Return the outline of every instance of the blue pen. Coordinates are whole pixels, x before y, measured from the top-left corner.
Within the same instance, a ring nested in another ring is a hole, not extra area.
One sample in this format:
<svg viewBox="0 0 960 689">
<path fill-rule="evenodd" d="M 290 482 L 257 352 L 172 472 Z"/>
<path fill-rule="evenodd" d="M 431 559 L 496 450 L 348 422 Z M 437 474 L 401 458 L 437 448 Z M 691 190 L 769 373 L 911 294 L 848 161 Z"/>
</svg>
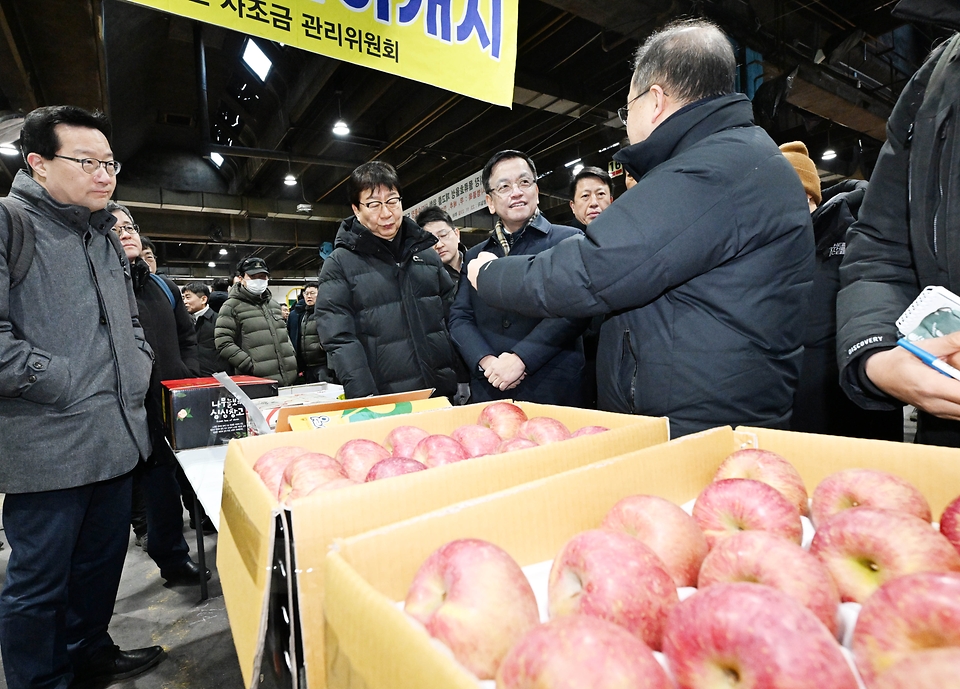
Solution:
<svg viewBox="0 0 960 689">
<path fill-rule="evenodd" d="M 904 338 L 900 338 L 896 344 L 905 349 L 920 359 L 923 363 L 947 376 L 960 380 L 960 371 L 913 343 Z"/>
</svg>

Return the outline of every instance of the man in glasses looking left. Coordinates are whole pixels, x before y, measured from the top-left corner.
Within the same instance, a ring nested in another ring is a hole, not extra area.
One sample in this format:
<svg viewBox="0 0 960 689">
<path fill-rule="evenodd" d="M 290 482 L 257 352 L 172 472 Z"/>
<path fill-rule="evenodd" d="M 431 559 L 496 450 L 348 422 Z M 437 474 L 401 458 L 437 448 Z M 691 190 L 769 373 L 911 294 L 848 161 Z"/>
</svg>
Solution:
<svg viewBox="0 0 960 689">
<path fill-rule="evenodd" d="M 133 295 L 129 265 L 112 230 L 117 219 L 104 209 L 114 190 L 120 163 L 113 159 L 106 116 L 71 106 L 52 106 L 31 111 L 22 124 L 21 151 L 29 169 L 18 172 L 0 213 L 0 492 L 4 492 L 3 524 L 11 551 L 0 601 L 0 644 L 7 687 L 77 687 L 131 677 L 157 664 L 165 654 L 160 646 L 121 652 L 108 633 L 128 542 L 131 501 L 131 470 L 151 453 L 144 402 L 149 383 L 153 354 L 143 338 Z M 11 284 L 11 267 L 21 266 L 19 246 L 35 250 L 21 282 Z M 20 234 L 24 242 L 10 242 Z"/>
</svg>

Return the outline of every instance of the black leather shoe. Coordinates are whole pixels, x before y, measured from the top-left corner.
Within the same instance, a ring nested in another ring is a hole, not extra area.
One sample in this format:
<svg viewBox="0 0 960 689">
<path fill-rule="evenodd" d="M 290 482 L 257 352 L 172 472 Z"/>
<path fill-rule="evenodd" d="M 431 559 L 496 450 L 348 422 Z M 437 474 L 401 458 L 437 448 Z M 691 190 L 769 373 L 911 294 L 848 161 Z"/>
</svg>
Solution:
<svg viewBox="0 0 960 689">
<path fill-rule="evenodd" d="M 86 687 L 105 686 L 111 683 L 136 676 L 156 666 L 166 655 L 161 645 L 127 651 L 123 651 L 115 645 L 96 652 L 86 663 L 76 670 L 71 689 L 81 689 Z"/>
<path fill-rule="evenodd" d="M 161 577 L 165 579 L 169 585 L 199 585 L 200 582 L 201 570 L 199 565 L 190 558 L 181 565 L 177 567 L 169 569 L 161 569 Z M 205 577 L 208 581 L 211 577 L 211 573 L 209 569 L 205 569 Z"/>
<path fill-rule="evenodd" d="M 218 532 L 209 516 L 204 516 L 202 520 L 202 531 L 203 535 L 210 535 Z M 190 529 L 195 530 L 195 520 L 191 517 L 189 524 L 190 525 Z"/>
</svg>

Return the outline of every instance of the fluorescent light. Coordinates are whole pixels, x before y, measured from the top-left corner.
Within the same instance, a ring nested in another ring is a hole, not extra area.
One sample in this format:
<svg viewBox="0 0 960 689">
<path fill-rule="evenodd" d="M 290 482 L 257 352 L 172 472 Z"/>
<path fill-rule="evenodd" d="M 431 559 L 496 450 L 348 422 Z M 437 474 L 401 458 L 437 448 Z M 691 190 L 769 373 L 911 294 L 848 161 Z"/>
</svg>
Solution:
<svg viewBox="0 0 960 689">
<path fill-rule="evenodd" d="M 332 132 L 336 135 L 341 136 L 345 136 L 349 134 L 350 130 L 347 124 L 343 120 L 339 120 L 333 125 Z"/>
<path fill-rule="evenodd" d="M 224 161 L 223 156 L 216 152 L 212 152 L 209 157 L 212 162 L 219 168 L 221 167 Z"/>
<path fill-rule="evenodd" d="M 223 248 L 222 247 L 219 251 L 219 255 L 222 256 L 226 256 L 228 253 L 227 249 Z"/>
<path fill-rule="evenodd" d="M 272 67 L 272 63 L 266 55 L 252 39 L 247 39 L 242 58 L 243 62 L 263 81 L 265 81 Z"/>
<path fill-rule="evenodd" d="M 576 165 L 581 162 L 582 158 L 578 158 L 578 159 L 565 163 L 565 168 L 569 168 Z"/>
<path fill-rule="evenodd" d="M 580 162 L 573 167 L 571 172 L 573 176 L 575 176 L 580 173 L 579 172 L 583 170 L 584 167 Z"/>
<path fill-rule="evenodd" d="M 289 172 L 284 179 L 284 185 L 291 186 L 296 185 L 297 181 L 295 177 Z"/>
<path fill-rule="evenodd" d="M 618 142 L 605 147 L 598 150 L 598 153 L 601 153 L 611 149 L 620 146 L 619 142 Z"/>
<path fill-rule="evenodd" d="M 207 264 L 209 268 L 214 268 L 216 267 L 216 263 L 212 261 L 211 261 Z"/>
<path fill-rule="evenodd" d="M 826 149 L 823 153 L 821 157 L 823 161 L 827 161 L 835 159 L 838 155 L 834 149 Z"/>
<path fill-rule="evenodd" d="M 0 154 L 10 156 L 16 156 L 20 155 L 19 150 L 11 143 L 4 143 L 0 145 Z"/>
</svg>

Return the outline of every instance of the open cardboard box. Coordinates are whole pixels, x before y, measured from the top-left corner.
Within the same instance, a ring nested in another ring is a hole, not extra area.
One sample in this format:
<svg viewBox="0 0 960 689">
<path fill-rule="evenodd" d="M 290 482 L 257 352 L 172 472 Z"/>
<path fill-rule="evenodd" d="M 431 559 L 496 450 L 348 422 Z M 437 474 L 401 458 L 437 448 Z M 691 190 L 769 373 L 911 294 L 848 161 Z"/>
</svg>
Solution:
<svg viewBox="0 0 960 689">
<path fill-rule="evenodd" d="M 311 414 L 347 410 L 422 400 L 428 400 L 435 390 L 431 388 L 414 391 L 356 399 L 339 400 L 327 403 L 280 408 L 278 414 L 275 432 L 292 432 L 288 417 Z"/>
<path fill-rule="evenodd" d="M 271 577 L 291 574 L 287 599 L 281 607 L 292 632 L 286 647 L 294 688 L 300 680 L 300 664 L 310 689 L 325 687 L 324 630 L 324 557 L 334 538 L 351 536 L 456 503 L 669 440 L 666 419 L 519 402 L 529 417 L 552 416 L 574 430 L 587 425 L 602 425 L 611 431 L 506 454 L 477 458 L 403 476 L 308 496 L 287 509 L 276 502 L 251 466 L 266 451 L 283 445 L 299 445 L 332 455 L 347 439 L 368 438 L 381 443 L 393 428 L 412 423 L 430 432 L 448 434 L 460 425 L 475 423 L 485 403 L 378 419 L 308 431 L 295 431 L 246 438 L 231 443 L 226 457 L 218 550 L 218 567 L 234 640 L 246 687 L 257 687 L 271 608 L 271 589 L 283 591 Z"/>
<path fill-rule="evenodd" d="M 336 542 L 326 560 L 326 632 L 328 667 L 327 686 L 333 689 L 478 689 L 476 678 L 435 646 L 425 631 L 413 625 L 394 602 L 403 600 L 419 566 L 433 551 L 451 540 L 470 537 L 488 540 L 507 550 L 522 567 L 552 559 L 572 535 L 598 526 L 609 509 L 621 498 L 634 494 L 656 494 L 681 505 L 695 498 L 713 477 L 721 461 L 738 448 L 757 447 L 780 453 L 798 469 L 810 492 L 825 476 L 847 467 L 868 467 L 895 473 L 916 485 L 928 499 L 934 515 L 939 515 L 950 500 L 960 494 L 960 450 L 760 429 L 722 427 L 538 480 Z"/>
</svg>

